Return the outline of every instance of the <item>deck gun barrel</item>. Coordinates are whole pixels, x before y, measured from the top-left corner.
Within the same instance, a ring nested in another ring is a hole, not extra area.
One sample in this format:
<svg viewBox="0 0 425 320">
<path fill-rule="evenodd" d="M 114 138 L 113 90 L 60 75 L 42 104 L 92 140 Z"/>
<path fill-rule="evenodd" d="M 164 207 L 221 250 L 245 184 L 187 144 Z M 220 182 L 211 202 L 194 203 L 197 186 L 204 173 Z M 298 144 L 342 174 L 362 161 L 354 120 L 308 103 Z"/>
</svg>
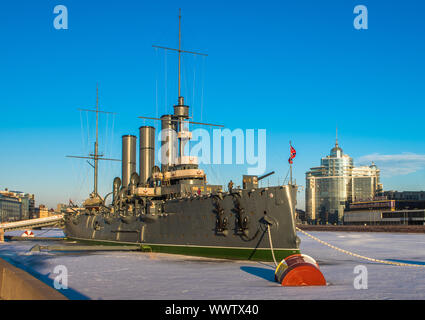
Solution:
<svg viewBox="0 0 425 320">
<path fill-rule="evenodd" d="M 264 175 L 257 178 L 257 181 L 259 181 L 275 173 L 275 171 L 271 171 L 273 172 L 270 172 Z"/>
</svg>

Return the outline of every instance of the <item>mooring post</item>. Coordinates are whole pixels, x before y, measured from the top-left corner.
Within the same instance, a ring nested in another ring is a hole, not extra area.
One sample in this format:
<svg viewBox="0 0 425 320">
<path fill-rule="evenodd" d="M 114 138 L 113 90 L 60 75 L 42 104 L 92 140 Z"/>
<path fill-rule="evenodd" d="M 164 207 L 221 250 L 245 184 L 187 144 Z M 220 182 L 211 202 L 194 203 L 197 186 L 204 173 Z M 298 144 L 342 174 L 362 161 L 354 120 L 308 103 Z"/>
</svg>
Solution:
<svg viewBox="0 0 425 320">
<path fill-rule="evenodd" d="M 0 243 L 4 242 L 4 229 L 1 229 L 0 227 Z"/>
</svg>

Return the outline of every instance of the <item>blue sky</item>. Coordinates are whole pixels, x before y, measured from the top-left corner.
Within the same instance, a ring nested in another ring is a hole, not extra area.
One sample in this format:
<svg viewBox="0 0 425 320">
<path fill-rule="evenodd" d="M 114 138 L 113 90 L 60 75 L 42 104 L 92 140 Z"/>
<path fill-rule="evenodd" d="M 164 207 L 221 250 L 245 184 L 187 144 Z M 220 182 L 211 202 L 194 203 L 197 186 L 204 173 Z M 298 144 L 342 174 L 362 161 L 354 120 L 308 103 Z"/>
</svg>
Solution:
<svg viewBox="0 0 425 320">
<path fill-rule="evenodd" d="M 114 111 L 117 115 L 101 117 L 101 151 L 108 157 L 120 158 L 120 140 L 122 134 L 136 134 L 140 125 L 155 123 L 138 119 L 140 115 L 155 116 L 171 111 L 177 97 L 176 55 L 152 48 L 153 44 L 176 47 L 178 43 L 178 7 L 182 8 L 183 48 L 207 53 L 208 57 L 183 56 L 183 92 L 196 120 L 222 124 L 231 129 L 267 129 L 267 171 L 277 171 L 269 180 L 270 184 L 281 182 L 288 172 L 289 139 L 297 150 L 293 174 L 299 185 L 305 185 L 305 173 L 311 166 L 317 166 L 333 145 L 337 125 L 340 145 L 359 165 L 375 161 L 382 170 L 382 181 L 386 190 L 425 190 L 425 134 L 423 128 L 425 113 L 425 3 L 421 1 L 268 1 L 68 1 L 25 1 L 2 1 L 0 5 L 0 95 L 1 122 L 0 129 L 0 187 L 35 193 L 37 204 L 43 203 L 53 207 L 59 202 L 81 201 L 92 188 L 92 170 L 84 160 L 68 159 L 64 156 L 89 154 L 93 144 L 94 117 L 76 109 L 95 106 L 97 82 L 100 87 L 100 105 L 103 110 Z M 205 167 L 210 183 L 227 184 L 228 180 L 239 181 L 247 166 L 224 166 Z M 110 191 L 113 177 L 121 175 L 119 163 L 101 162 L 100 190 L 103 195 Z M 68 7 L 68 30 L 55 30 L 53 8 L 59 3 Z M 358 3 L 368 7 L 368 30 L 355 30 L 353 9 Z M 299 207 L 304 208 L 304 193 L 299 193 Z"/>
</svg>

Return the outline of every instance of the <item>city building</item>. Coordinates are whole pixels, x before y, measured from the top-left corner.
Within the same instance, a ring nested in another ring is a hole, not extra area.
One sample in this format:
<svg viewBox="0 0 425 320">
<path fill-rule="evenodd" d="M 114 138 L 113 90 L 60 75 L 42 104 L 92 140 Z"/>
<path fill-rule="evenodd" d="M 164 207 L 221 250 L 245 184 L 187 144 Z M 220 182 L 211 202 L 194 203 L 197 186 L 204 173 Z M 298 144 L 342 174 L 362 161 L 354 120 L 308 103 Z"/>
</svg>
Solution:
<svg viewBox="0 0 425 320">
<path fill-rule="evenodd" d="M 17 197 L 21 199 L 22 206 L 21 207 L 21 215 L 20 219 L 22 220 L 31 219 L 34 214 L 35 203 L 34 194 L 25 193 L 17 191 L 11 191 L 15 193 Z"/>
<path fill-rule="evenodd" d="M 421 201 L 425 201 L 425 191 L 400 191 L 402 192 L 396 191 L 385 191 L 380 194 L 380 195 L 388 199 L 395 200 L 400 200 L 407 201 L 405 200 Z"/>
<path fill-rule="evenodd" d="M 21 204 L 22 206 L 20 199 L 12 195 L 7 194 L 2 192 L 1 194 L 0 192 L 0 221 L 1 223 L 5 222 L 16 221 L 20 220 L 21 214 Z"/>
<path fill-rule="evenodd" d="M 17 191 L 10 191 L 6 188 L 4 191 L 0 191 L 0 222 L 5 222 L 22 220 L 31 218 L 34 211 L 34 195 Z"/>
<path fill-rule="evenodd" d="M 361 166 L 355 167 L 352 158 L 343 152 L 336 139 L 335 146 L 331 149 L 330 154 L 321 159 L 321 165 L 310 169 L 306 174 L 306 217 L 309 223 L 342 223 L 343 219 L 344 211 L 347 201 L 353 202 L 363 200 L 373 200 L 377 194 L 382 191 L 382 186 L 380 183 L 380 171 L 374 163 L 369 166 Z"/>
<path fill-rule="evenodd" d="M 58 206 L 57 207 L 55 213 L 59 214 L 66 210 L 67 206 L 66 204 L 60 203 L 56 205 Z"/>
<path fill-rule="evenodd" d="M 413 192 L 409 191 L 405 192 L 390 191 L 386 191 L 379 194 L 374 200 L 368 201 L 363 201 L 347 203 L 344 214 L 344 224 L 378 225 L 393 224 L 418 225 L 425 225 L 425 192 L 421 191 Z"/>
<path fill-rule="evenodd" d="M 35 213 L 34 218 L 42 218 L 49 217 L 51 215 L 49 209 L 44 205 L 40 205 L 39 207 L 35 208 Z"/>
</svg>

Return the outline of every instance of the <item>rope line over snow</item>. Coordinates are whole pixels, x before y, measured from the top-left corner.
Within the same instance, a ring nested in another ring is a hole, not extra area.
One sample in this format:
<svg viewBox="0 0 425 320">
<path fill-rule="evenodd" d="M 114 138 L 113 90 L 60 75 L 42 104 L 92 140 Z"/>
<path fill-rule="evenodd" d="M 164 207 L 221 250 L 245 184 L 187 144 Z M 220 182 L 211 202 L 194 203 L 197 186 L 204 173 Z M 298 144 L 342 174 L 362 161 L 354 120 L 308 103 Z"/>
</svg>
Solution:
<svg viewBox="0 0 425 320">
<path fill-rule="evenodd" d="M 404 263 L 395 262 L 377 259 L 364 256 L 339 248 L 316 237 L 304 231 L 297 227 L 296 226 L 296 230 L 304 234 L 314 240 L 335 250 L 346 254 L 351 256 L 370 261 L 385 264 L 400 266 L 417 267 L 425 267 L 425 265 L 416 264 Z"/>
</svg>

